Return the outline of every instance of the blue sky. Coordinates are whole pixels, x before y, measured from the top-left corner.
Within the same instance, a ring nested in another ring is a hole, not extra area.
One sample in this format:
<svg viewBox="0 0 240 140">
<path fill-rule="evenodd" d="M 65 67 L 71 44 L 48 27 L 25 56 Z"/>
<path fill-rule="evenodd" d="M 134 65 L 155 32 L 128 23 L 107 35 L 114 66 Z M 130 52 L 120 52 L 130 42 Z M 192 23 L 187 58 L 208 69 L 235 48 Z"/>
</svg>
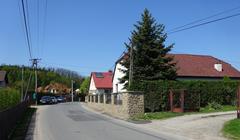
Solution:
<svg viewBox="0 0 240 140">
<path fill-rule="evenodd" d="M 180 26 L 197 19 L 203 18 L 225 10 L 231 9 L 240 5 L 238 0 L 150 0 L 143 0 L 139 1 L 135 0 L 78 0 L 48 0 L 45 28 L 44 28 L 44 4 L 46 0 L 40 0 L 40 4 L 39 21 L 37 17 L 37 0 L 29 0 L 30 24 L 33 56 L 42 59 L 40 66 L 45 67 L 57 67 L 69 69 L 75 71 L 83 75 L 88 75 L 92 71 L 106 71 L 114 66 L 115 62 L 121 54 L 124 49 L 124 42 L 127 42 L 133 29 L 133 25 L 139 20 L 144 9 L 148 8 L 158 23 L 166 25 L 166 31 L 178 26 Z M 203 26 L 189 30 L 169 35 L 166 44 L 176 43 L 172 53 L 181 53 L 211 55 L 221 59 L 231 64 L 240 70 L 240 49 L 239 44 L 240 26 L 240 16 Z M 19 12 L 19 0 L 1 0 L 0 11 L 0 64 L 7 64 L 30 65 L 28 51 L 24 35 L 23 20 Z M 225 16 L 240 12 L 240 8 L 239 9 L 221 16 Z"/>
</svg>

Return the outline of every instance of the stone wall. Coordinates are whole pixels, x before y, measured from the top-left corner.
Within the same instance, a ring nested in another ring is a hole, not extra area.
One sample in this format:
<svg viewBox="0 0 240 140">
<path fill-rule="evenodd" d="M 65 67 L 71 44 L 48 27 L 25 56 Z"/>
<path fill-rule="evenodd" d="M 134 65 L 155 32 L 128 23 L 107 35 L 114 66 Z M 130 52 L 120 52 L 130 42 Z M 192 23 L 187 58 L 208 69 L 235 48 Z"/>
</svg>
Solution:
<svg viewBox="0 0 240 140">
<path fill-rule="evenodd" d="M 91 95 L 87 96 L 85 100 L 87 104 L 87 106 L 95 110 L 111 115 L 111 116 L 123 119 L 128 119 L 136 116 L 137 115 L 144 114 L 144 97 L 143 93 L 139 92 L 124 92 L 122 93 L 118 93 L 98 95 Z M 100 98 L 103 98 L 103 102 L 101 104 L 101 102 Z M 107 98 L 110 99 L 110 102 L 107 102 Z M 100 97 L 101 96 L 102 96 L 104 97 Z M 107 97 L 110 96 L 112 97 Z M 95 99 L 98 98 L 97 100 Z"/>
</svg>

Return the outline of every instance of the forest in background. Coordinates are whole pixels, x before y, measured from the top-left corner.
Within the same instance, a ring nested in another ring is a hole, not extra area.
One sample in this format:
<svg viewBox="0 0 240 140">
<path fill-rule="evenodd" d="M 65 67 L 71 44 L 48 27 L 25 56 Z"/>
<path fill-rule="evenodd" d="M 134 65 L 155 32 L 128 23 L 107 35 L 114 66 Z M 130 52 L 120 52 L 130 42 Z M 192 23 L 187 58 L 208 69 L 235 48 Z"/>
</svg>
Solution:
<svg viewBox="0 0 240 140">
<path fill-rule="evenodd" d="M 60 68 L 38 68 L 38 87 L 44 87 L 50 84 L 51 83 L 60 83 L 65 85 L 70 88 L 71 88 L 71 80 L 73 80 L 75 81 L 74 85 L 74 89 L 75 89 L 79 88 L 84 78 L 76 72 Z M 8 71 L 7 72 L 8 86 L 15 89 L 19 90 L 21 89 L 22 81 L 22 66 L 14 65 L 1 65 L 0 68 L 0 70 Z M 28 80 L 30 76 L 31 73 L 32 75 L 32 77 L 30 82 L 29 89 L 30 91 L 34 91 L 35 80 L 33 68 L 26 66 L 24 66 L 24 75 L 23 73 L 24 79 L 24 87 L 28 86 L 27 85 Z"/>
</svg>

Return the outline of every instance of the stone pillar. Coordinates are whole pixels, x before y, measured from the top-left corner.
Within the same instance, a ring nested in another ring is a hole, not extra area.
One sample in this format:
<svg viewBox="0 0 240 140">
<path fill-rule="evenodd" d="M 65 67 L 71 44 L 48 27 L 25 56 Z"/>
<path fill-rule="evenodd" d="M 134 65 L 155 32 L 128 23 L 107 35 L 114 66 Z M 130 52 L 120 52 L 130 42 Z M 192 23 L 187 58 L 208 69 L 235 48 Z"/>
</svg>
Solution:
<svg viewBox="0 0 240 140">
<path fill-rule="evenodd" d="M 103 104 L 106 104 L 106 100 L 107 100 L 106 94 L 103 94 Z"/>
<path fill-rule="evenodd" d="M 98 103 L 100 103 L 100 94 L 97 95 L 98 99 Z"/>
<path fill-rule="evenodd" d="M 114 99 L 114 93 L 112 93 L 111 96 L 111 104 L 114 105 L 115 104 Z"/>
<path fill-rule="evenodd" d="M 123 101 L 122 105 L 125 110 L 125 113 L 127 113 L 127 117 L 130 118 L 134 117 L 138 115 L 144 114 L 144 94 L 143 92 L 129 91 L 128 92 L 124 92 L 123 94 L 122 103 Z"/>
</svg>

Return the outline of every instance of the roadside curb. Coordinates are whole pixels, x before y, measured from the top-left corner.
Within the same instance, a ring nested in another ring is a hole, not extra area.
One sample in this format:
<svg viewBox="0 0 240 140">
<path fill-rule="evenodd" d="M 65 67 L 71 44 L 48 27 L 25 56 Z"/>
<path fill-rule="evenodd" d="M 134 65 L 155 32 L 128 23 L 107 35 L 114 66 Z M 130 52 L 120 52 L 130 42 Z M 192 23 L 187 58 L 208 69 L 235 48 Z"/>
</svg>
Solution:
<svg viewBox="0 0 240 140">
<path fill-rule="evenodd" d="M 233 111 L 229 112 L 228 112 L 216 114 L 210 114 L 205 116 L 201 116 L 201 118 L 205 118 L 216 117 L 220 116 L 233 115 L 237 113 L 235 112 L 231 112 Z"/>
<path fill-rule="evenodd" d="M 150 128 L 140 127 L 141 123 L 135 123 L 130 121 L 132 120 L 125 120 L 117 118 L 103 112 L 98 111 L 88 107 L 86 104 L 87 103 L 81 103 L 81 107 L 86 110 L 96 114 L 100 115 L 109 119 L 115 124 L 123 125 L 124 124 L 129 126 L 127 127 L 136 130 L 134 131 L 139 131 L 150 134 L 151 135 L 156 136 L 162 140 L 169 140 L 167 139 L 176 140 L 193 140 L 181 135 L 175 135 L 171 133 L 167 132 L 160 132 L 157 130 L 155 130 Z"/>
</svg>

